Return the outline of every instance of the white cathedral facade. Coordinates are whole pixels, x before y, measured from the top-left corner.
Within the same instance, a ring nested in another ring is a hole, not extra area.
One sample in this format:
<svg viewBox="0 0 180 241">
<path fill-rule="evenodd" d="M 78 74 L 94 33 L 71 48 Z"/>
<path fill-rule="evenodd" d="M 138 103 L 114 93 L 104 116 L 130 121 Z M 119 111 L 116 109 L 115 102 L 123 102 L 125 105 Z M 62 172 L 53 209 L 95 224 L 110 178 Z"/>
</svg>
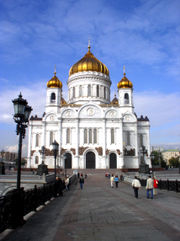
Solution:
<svg viewBox="0 0 180 241">
<path fill-rule="evenodd" d="M 59 145 L 59 151 L 57 159 L 57 166 L 62 168 L 79 169 L 107 169 L 111 168 L 118 169 L 138 169 L 142 159 L 142 146 L 147 152 L 145 159 L 145 163 L 151 167 L 150 154 L 150 124 L 148 118 L 141 116 L 139 119 L 134 112 L 133 95 L 133 86 L 132 81 L 128 80 L 125 73 L 123 77 L 118 84 L 118 96 L 110 101 L 110 92 L 111 82 L 108 68 L 93 55 L 89 45 L 88 51 L 83 58 L 71 67 L 67 83 L 68 87 L 68 99 L 66 102 L 62 96 L 62 84 L 55 73 L 51 80 L 48 81 L 47 86 L 45 111 L 42 117 L 32 116 L 29 122 L 28 153 L 28 167 L 35 168 L 44 161 L 48 168 L 54 168 L 54 158 L 52 150 L 52 143 L 55 139 Z M 42 145 L 46 153 L 42 156 Z"/>
</svg>

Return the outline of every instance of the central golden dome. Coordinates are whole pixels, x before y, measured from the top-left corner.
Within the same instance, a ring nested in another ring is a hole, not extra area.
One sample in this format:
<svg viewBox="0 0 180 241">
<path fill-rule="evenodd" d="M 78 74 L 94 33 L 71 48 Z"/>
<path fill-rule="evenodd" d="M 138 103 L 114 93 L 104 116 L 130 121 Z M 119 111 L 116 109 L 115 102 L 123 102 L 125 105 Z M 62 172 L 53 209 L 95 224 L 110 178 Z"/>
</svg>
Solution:
<svg viewBox="0 0 180 241">
<path fill-rule="evenodd" d="M 94 71 L 99 72 L 105 74 L 109 76 L 109 71 L 105 64 L 104 64 L 100 61 L 92 54 L 90 50 L 90 46 L 88 46 L 88 51 L 83 58 L 76 63 L 70 68 L 69 75 L 70 77 L 73 74 L 80 72 L 87 71 Z"/>
</svg>

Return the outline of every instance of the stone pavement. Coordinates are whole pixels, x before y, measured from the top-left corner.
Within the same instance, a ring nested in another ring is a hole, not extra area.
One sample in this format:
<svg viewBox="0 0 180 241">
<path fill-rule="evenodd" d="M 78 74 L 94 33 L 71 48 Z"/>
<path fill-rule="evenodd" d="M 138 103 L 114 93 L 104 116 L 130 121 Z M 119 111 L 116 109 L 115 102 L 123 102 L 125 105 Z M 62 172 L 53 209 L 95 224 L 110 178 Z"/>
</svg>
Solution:
<svg viewBox="0 0 180 241">
<path fill-rule="evenodd" d="M 139 199 L 135 199 L 133 195 L 133 191 L 130 185 L 125 183 L 120 183 L 117 189 L 110 187 L 109 179 L 104 177 L 104 173 L 89 175 L 85 182 L 84 189 L 80 190 L 79 185 L 72 186 L 70 192 L 66 191 L 63 197 L 59 197 L 50 202 L 47 206 L 29 218 L 24 226 L 13 231 L 1 240 L 8 241 L 91 241 L 115 241 L 128 240 L 157 241 L 180 240 L 180 193 L 171 192 L 159 190 L 158 196 L 153 199 L 146 199 L 145 189 L 141 188 L 139 195 Z"/>
</svg>

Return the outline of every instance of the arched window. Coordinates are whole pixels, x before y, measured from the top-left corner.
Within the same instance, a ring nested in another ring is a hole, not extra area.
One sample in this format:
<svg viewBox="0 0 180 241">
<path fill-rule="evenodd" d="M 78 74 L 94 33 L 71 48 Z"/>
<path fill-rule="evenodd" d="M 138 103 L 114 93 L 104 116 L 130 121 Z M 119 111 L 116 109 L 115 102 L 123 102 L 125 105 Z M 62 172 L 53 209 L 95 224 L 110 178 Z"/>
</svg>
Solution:
<svg viewBox="0 0 180 241">
<path fill-rule="evenodd" d="M 75 98 L 75 87 L 73 87 L 73 98 Z"/>
<path fill-rule="evenodd" d="M 128 131 L 126 132 L 127 140 L 127 145 L 131 145 L 130 134 L 130 132 Z"/>
<path fill-rule="evenodd" d="M 97 85 L 96 89 L 97 87 L 97 97 L 99 97 L 99 85 Z"/>
<path fill-rule="evenodd" d="M 111 144 L 114 144 L 115 140 L 114 135 L 114 128 L 111 128 Z"/>
<path fill-rule="evenodd" d="M 55 93 L 51 93 L 51 103 L 54 103 L 56 99 L 56 97 Z"/>
<path fill-rule="evenodd" d="M 39 162 L 39 157 L 37 155 L 35 158 L 35 164 L 38 164 Z"/>
<path fill-rule="evenodd" d="M 50 131 L 50 144 L 51 146 L 54 140 L 54 135 L 53 131 Z"/>
<path fill-rule="evenodd" d="M 97 142 L 97 130 L 98 129 L 94 128 L 94 144 L 98 143 Z"/>
<path fill-rule="evenodd" d="M 79 97 L 83 96 L 82 95 L 82 86 L 80 84 L 79 89 Z"/>
<path fill-rule="evenodd" d="M 36 134 L 36 147 L 40 146 L 39 145 L 39 134 Z"/>
<path fill-rule="evenodd" d="M 85 127 L 84 132 L 84 144 L 88 143 L 87 142 L 87 129 Z"/>
<path fill-rule="evenodd" d="M 91 85 L 88 85 L 88 97 L 92 96 L 91 95 Z"/>
<path fill-rule="evenodd" d="M 93 144 L 92 143 L 92 129 L 89 129 L 89 143 Z"/>
<path fill-rule="evenodd" d="M 124 102 L 125 104 L 129 104 L 129 97 L 128 93 L 125 93 L 124 98 Z"/>
<path fill-rule="evenodd" d="M 70 142 L 70 128 L 67 128 L 66 131 L 66 144 L 69 144 Z"/>
<path fill-rule="evenodd" d="M 106 87 L 104 87 L 104 99 L 106 99 Z"/>
</svg>

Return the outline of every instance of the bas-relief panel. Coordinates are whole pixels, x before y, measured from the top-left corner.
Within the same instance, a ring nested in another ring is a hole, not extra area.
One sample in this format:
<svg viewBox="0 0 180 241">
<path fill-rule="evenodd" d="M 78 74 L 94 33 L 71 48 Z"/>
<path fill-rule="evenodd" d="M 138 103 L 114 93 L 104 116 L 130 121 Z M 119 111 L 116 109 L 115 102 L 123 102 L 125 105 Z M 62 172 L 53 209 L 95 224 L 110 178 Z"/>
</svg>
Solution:
<svg viewBox="0 0 180 241">
<path fill-rule="evenodd" d="M 84 117 L 82 118 L 99 118 L 101 117 L 101 113 L 100 109 L 94 106 L 87 106 L 85 107 L 80 111 L 79 116 L 80 118 Z"/>
<path fill-rule="evenodd" d="M 62 118 L 71 118 L 75 117 L 75 114 L 73 110 L 65 110 L 62 115 Z"/>
<path fill-rule="evenodd" d="M 135 120 L 134 116 L 130 115 L 131 114 L 126 114 L 125 116 L 124 114 L 123 122 L 134 122 Z"/>
<path fill-rule="evenodd" d="M 117 118 L 118 116 L 118 115 L 117 111 L 113 110 L 111 110 L 106 113 L 106 118 Z"/>
<path fill-rule="evenodd" d="M 48 117 L 47 115 L 46 121 L 50 122 L 57 121 L 57 119 L 56 115 L 52 114 L 51 113 Z"/>
</svg>

